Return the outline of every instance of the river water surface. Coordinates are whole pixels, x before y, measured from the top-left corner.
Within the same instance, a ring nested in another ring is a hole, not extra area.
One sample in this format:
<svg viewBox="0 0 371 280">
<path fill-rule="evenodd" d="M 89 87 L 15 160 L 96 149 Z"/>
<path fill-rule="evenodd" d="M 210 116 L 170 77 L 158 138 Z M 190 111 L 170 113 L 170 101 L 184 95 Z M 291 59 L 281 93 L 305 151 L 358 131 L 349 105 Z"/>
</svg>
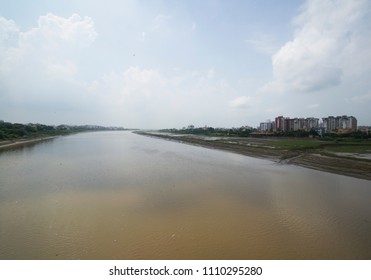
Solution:
<svg viewBox="0 0 371 280">
<path fill-rule="evenodd" d="M 127 132 L 106 132 L 84 133 L 58 138 L 27 147 L 0 152 L 0 259 L 371 259 L 371 181 L 352 178 L 273 162 L 230 153 L 141 136 Z"/>
</svg>

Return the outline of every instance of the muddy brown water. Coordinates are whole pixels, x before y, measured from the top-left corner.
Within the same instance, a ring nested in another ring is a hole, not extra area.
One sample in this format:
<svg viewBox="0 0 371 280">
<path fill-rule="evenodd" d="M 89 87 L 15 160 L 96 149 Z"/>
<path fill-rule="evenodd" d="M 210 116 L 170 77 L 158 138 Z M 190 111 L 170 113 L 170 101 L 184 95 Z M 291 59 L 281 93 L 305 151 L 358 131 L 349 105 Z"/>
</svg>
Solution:
<svg viewBox="0 0 371 280">
<path fill-rule="evenodd" d="M 287 165 L 226 152 L 141 136 L 126 131 L 86 133 L 63 137 L 22 148 L 0 152 L 0 259 L 371 259 L 371 186 L 369 181 Z"/>
</svg>

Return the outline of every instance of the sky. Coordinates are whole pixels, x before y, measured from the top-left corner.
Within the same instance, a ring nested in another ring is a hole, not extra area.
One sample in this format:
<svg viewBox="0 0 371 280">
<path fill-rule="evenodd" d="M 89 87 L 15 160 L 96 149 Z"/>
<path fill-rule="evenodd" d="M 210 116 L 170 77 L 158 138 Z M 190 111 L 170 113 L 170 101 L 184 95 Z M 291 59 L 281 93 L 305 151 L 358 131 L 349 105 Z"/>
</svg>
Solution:
<svg viewBox="0 0 371 280">
<path fill-rule="evenodd" d="M 152 1 L 116 0 L 14 1 L 0 0 L 0 120 L 25 123 L 120 126 L 145 129 L 180 128 L 188 125 L 222 127 L 258 126 L 260 122 L 282 115 L 288 117 L 318 117 L 352 115 L 358 119 L 358 125 L 371 125 L 371 0 L 289 0 L 285 1 L 263 0 L 206 0 Z"/>
</svg>

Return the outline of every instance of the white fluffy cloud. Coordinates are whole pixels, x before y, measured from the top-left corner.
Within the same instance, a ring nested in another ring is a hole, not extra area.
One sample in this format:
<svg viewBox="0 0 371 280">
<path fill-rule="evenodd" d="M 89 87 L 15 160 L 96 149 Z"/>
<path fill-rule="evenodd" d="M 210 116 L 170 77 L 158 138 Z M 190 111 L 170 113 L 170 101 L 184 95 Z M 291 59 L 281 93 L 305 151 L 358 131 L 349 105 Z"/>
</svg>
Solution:
<svg viewBox="0 0 371 280">
<path fill-rule="evenodd" d="M 90 18 L 86 17 L 83 18 L 76 14 L 68 18 L 61 17 L 50 13 L 45 16 L 40 16 L 37 27 L 21 32 L 14 21 L 0 18 L 0 46 L 2 49 L 2 55 L 4 59 L 0 62 L 2 69 L 10 71 L 18 66 L 22 68 L 26 65 L 31 65 L 35 67 L 35 62 L 38 62 L 38 66 L 48 68 L 48 62 L 55 64 L 57 60 L 62 62 L 69 59 L 72 60 L 74 56 L 78 55 L 81 49 L 89 46 L 95 39 L 97 35 L 93 22 Z M 42 69 L 34 69 L 39 71 Z"/>
<path fill-rule="evenodd" d="M 50 13 L 45 16 L 40 16 L 38 22 L 38 26 L 30 29 L 22 33 L 13 21 L 0 18 L 0 46 L 2 46 L 2 54 L 3 58 L 0 64 L 2 77 L 13 77 L 19 79 L 27 79 L 29 73 L 25 73 L 25 70 L 34 72 L 31 74 L 40 73 L 43 75 L 53 73 L 70 75 L 75 72 L 75 67 L 73 61 L 80 52 L 82 48 L 88 47 L 95 39 L 97 35 L 92 20 L 87 17 L 83 18 L 76 14 L 68 18 L 60 17 Z"/>
<path fill-rule="evenodd" d="M 371 42 L 371 30 L 370 21 L 366 19 L 370 15 L 371 3 L 366 0 L 349 1 L 345 0 L 334 1 L 328 0 L 309 0 L 302 8 L 301 12 L 294 20 L 296 31 L 293 39 L 280 48 L 272 57 L 272 61 L 274 80 L 265 86 L 264 90 L 276 92 L 309 92 L 323 89 L 338 85 L 351 76 L 371 68 L 371 55 L 369 50 Z"/>
<path fill-rule="evenodd" d="M 52 51 L 58 48 L 65 47 L 87 47 L 96 39 L 97 34 L 94 28 L 94 24 L 91 18 L 87 17 L 83 18 L 77 14 L 74 14 L 68 18 L 61 17 L 50 13 L 45 16 L 40 16 L 38 22 L 38 27 L 32 29 L 22 34 L 20 43 L 26 45 L 32 42 L 34 46 L 38 46 L 45 50 Z"/>
<path fill-rule="evenodd" d="M 120 1 L 111 7 L 111 13 L 101 13 L 102 7 L 82 3 L 79 12 L 91 16 L 91 18 L 75 14 L 63 17 L 58 15 L 74 11 L 65 7 L 61 10 L 51 4 L 47 7 L 56 12 L 39 16 L 46 7 L 36 6 L 27 19 L 22 17 L 22 13 L 10 13 L 17 5 L 10 1 L 3 14 L 10 18 L 0 18 L 0 119 L 17 122 L 70 123 L 86 123 L 150 128 L 177 127 L 188 125 L 236 126 L 246 124 L 252 125 L 277 114 L 298 115 L 352 114 L 360 118 L 360 123 L 369 123 L 369 96 L 371 68 L 371 23 L 369 19 L 371 3 L 365 0 L 346 1 L 308 0 L 294 19 L 293 25 L 296 29 L 293 34 L 279 33 L 280 39 L 294 37 L 280 47 L 274 44 L 276 35 L 264 35 L 268 28 L 264 31 L 256 29 L 254 39 L 246 41 L 261 52 L 272 55 L 272 69 L 265 55 L 257 55 L 255 51 L 240 47 L 250 23 L 249 18 L 236 19 L 233 15 L 226 16 L 225 23 L 219 25 L 219 15 L 209 16 L 207 7 L 202 7 L 198 17 L 173 8 L 173 3 L 160 10 L 135 2 L 124 9 Z M 273 21 L 262 18 L 268 27 L 293 17 L 291 13 L 282 18 L 277 18 Z M 312 92 L 317 90 L 319 94 L 284 94 L 289 93 Z M 94 25 L 99 26 L 99 37 Z M 38 19 L 34 23 L 30 22 L 32 18 Z M 338 106 L 332 106 L 335 99 Z"/>
<path fill-rule="evenodd" d="M 138 66 L 133 66 L 122 72 L 111 72 L 94 81 L 89 87 L 89 94 L 93 98 L 101 105 L 101 111 L 108 120 L 120 119 L 124 122 L 130 122 L 132 126 L 140 124 L 142 127 L 149 128 L 153 127 L 157 128 L 162 127 L 165 122 L 169 127 L 174 126 L 178 127 L 177 123 L 184 125 L 192 124 L 199 125 L 204 125 L 211 121 L 216 119 L 222 124 L 225 115 L 219 113 L 223 110 L 222 104 L 226 104 L 228 99 L 228 94 L 232 88 L 224 81 L 213 78 L 216 74 L 214 69 L 210 69 L 205 71 L 194 71 L 186 72 L 177 70 L 171 75 L 166 75 L 158 70 L 142 68 Z M 210 111 L 210 105 L 217 109 Z"/>
<path fill-rule="evenodd" d="M 70 110 L 78 106 L 76 100 L 82 100 L 77 96 L 84 90 L 84 82 L 78 78 L 79 67 L 77 61 L 82 50 L 90 46 L 97 36 L 92 19 L 85 17 L 74 14 L 67 19 L 50 13 L 39 17 L 37 27 L 21 31 L 14 21 L 0 18 L 0 99 L 9 106 L 3 109 L 3 116 L 12 119 L 22 119 L 22 115 L 34 112 L 35 118 L 42 111 L 46 113 Z"/>
<path fill-rule="evenodd" d="M 0 17 L 0 47 L 4 48 L 7 47 L 12 46 L 18 39 L 19 29 L 15 22 L 12 20 L 8 20 L 4 18 Z"/>
<path fill-rule="evenodd" d="M 252 105 L 253 101 L 252 97 L 248 96 L 240 96 L 230 101 L 229 104 L 232 108 L 244 108 L 248 107 Z"/>
<path fill-rule="evenodd" d="M 137 103 L 142 104 L 143 108 L 145 105 L 145 99 L 158 98 L 157 93 L 162 92 L 163 94 L 165 89 L 164 87 L 167 82 L 160 74 L 157 70 L 149 69 L 142 69 L 137 66 L 135 67 L 131 67 L 122 73 L 114 72 L 104 75 L 99 79 L 93 82 L 88 88 L 89 92 L 95 95 L 95 97 L 99 98 L 109 106 L 117 107 L 118 106 L 126 106 L 129 104 Z"/>
<path fill-rule="evenodd" d="M 0 17 L 0 74 L 4 72 L 7 68 L 9 63 L 10 56 L 9 58 L 9 50 L 16 46 L 17 46 L 18 42 L 19 34 L 19 29 L 15 22 L 11 20 L 8 20 L 4 18 Z"/>
<path fill-rule="evenodd" d="M 219 113 L 228 107 L 229 94 L 234 93 L 231 87 L 223 78 L 217 77 L 216 69 L 196 70 L 174 69 L 166 72 L 159 69 L 134 65 L 108 71 L 98 71 L 99 65 L 90 64 L 95 68 L 96 76 L 89 81 L 83 78 L 87 66 L 80 63 L 82 52 L 92 44 L 97 36 L 92 19 L 75 14 L 66 18 L 51 14 L 39 17 L 37 26 L 21 32 L 15 22 L 1 18 L 0 39 L 4 58 L 0 62 L 0 98 L 10 105 L 3 112 L 3 118 L 9 119 L 46 122 L 65 123 L 125 124 L 133 127 L 160 127 L 201 122 L 201 124 L 210 123 L 214 120 L 219 123 L 225 122 L 225 117 Z M 161 15 L 156 18 L 159 27 L 165 25 L 169 18 Z"/>
</svg>

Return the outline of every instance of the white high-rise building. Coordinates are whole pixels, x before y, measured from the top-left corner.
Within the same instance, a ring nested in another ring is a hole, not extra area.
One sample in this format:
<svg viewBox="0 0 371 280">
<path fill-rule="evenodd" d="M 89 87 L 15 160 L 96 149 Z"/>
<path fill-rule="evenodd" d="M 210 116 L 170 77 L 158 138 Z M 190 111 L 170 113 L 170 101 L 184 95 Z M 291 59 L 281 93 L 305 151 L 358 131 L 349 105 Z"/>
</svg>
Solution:
<svg viewBox="0 0 371 280">
<path fill-rule="evenodd" d="M 322 118 L 323 122 L 323 128 L 324 126 L 326 132 L 333 132 L 339 130 L 343 130 L 356 131 L 357 129 L 357 121 L 356 117 L 343 115 L 344 116 L 336 116 L 338 117 L 331 116 Z"/>
</svg>

